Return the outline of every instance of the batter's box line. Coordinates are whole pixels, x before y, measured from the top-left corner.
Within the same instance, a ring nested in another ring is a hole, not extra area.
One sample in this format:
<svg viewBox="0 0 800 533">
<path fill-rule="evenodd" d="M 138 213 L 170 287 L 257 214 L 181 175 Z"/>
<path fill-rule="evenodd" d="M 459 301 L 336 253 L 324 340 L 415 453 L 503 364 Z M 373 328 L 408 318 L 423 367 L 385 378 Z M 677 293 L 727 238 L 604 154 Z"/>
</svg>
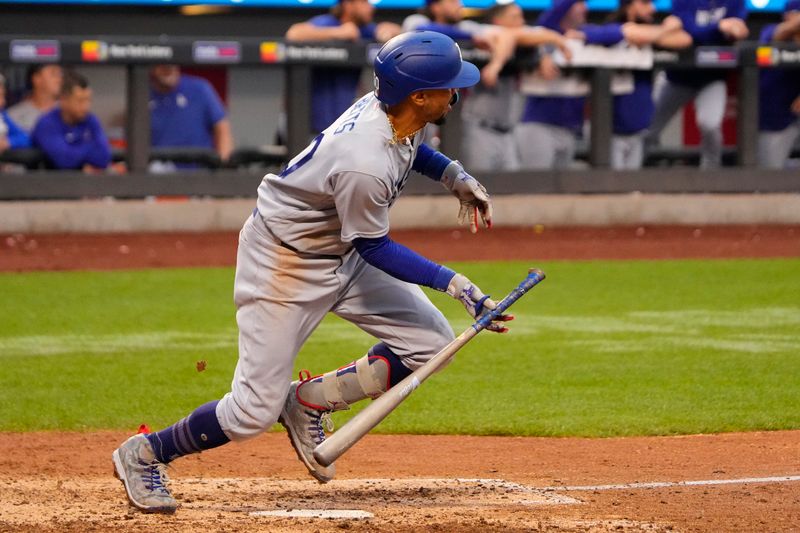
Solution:
<svg viewBox="0 0 800 533">
<path fill-rule="evenodd" d="M 758 477 L 748 478 L 721 479 L 701 480 L 680 481 L 672 482 L 638 482 L 623 484 L 589 485 L 581 486 L 552 486 L 539 488 L 539 490 L 552 491 L 592 491 L 663 488 L 678 487 L 707 486 L 739 484 L 764 484 L 793 482 L 800 481 L 800 475 L 791 475 L 787 476 Z"/>
</svg>

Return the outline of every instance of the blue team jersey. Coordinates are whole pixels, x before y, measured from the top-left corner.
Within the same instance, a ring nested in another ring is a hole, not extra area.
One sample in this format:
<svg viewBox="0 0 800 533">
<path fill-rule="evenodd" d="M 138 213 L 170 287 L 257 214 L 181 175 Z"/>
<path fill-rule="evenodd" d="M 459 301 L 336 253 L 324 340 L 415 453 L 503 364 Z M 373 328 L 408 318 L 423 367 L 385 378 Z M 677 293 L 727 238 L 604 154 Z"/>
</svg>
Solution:
<svg viewBox="0 0 800 533">
<path fill-rule="evenodd" d="M 151 127 L 151 145 L 158 147 L 177 147 L 181 146 L 209 148 L 214 148 L 213 126 L 227 116 L 222 103 L 209 81 L 194 76 L 182 75 L 176 89 L 164 94 L 151 88 L 150 93 Z"/>
<path fill-rule="evenodd" d="M 796 70 L 776 68 L 761 68 L 760 73 L 759 110 L 759 126 L 761 131 L 781 131 L 799 119 L 791 110 L 791 104 L 800 94 L 800 77 Z M 767 26 L 763 29 L 760 38 L 761 43 L 770 43 L 773 39 L 777 24 Z"/>
<path fill-rule="evenodd" d="M 684 30 L 691 35 L 694 46 L 724 46 L 732 44 L 718 28 L 720 20 L 733 17 L 745 20 L 747 16 L 747 12 L 744 0 L 672 0 L 672 12 L 682 20 Z M 667 70 L 667 77 L 671 82 L 692 87 L 702 87 L 714 81 L 726 79 L 728 73 L 727 69 L 695 69 L 691 70 Z"/>
<path fill-rule="evenodd" d="M 73 125 L 68 124 L 63 121 L 60 108 L 56 107 L 39 118 L 31 135 L 33 145 L 39 148 L 44 152 L 49 163 L 57 169 L 80 169 L 86 164 L 99 168 L 106 168 L 111 160 L 111 153 L 110 146 L 98 119 L 90 113 L 83 121 Z"/>
<path fill-rule="evenodd" d="M 317 67 L 312 69 L 312 129 L 316 132 L 320 132 L 332 123 L 346 110 L 352 105 L 356 97 L 356 92 L 362 69 L 358 68 L 335 68 Z M 324 14 L 312 18 L 308 21 L 311 25 L 319 27 L 336 27 L 341 25 L 341 21 L 331 14 Z M 361 39 L 370 41 L 375 40 L 375 23 L 360 27 Z"/>
<path fill-rule="evenodd" d="M 653 87 L 651 71 L 633 71 L 634 83 L 633 93 L 614 96 L 613 109 L 613 133 L 617 135 L 631 135 L 642 131 L 650 126 L 654 113 L 654 104 L 652 96 Z"/>
<path fill-rule="evenodd" d="M 24 130 L 12 120 L 5 109 L 0 114 L 2 117 L 2 121 L 6 124 L 7 130 L 7 137 L 10 149 L 25 148 L 30 147 L 31 143 L 30 137 L 26 131 Z"/>
</svg>

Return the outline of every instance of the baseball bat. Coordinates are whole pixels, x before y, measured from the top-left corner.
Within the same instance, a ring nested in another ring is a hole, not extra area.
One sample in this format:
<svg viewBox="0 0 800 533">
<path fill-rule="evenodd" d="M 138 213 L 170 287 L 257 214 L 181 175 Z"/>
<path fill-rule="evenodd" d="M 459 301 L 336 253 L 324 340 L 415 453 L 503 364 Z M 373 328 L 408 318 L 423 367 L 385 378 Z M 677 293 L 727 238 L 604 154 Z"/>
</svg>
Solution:
<svg viewBox="0 0 800 533">
<path fill-rule="evenodd" d="M 386 417 L 424 381 L 448 362 L 454 354 L 495 319 L 504 313 L 511 305 L 545 278 L 545 274 L 539 269 L 530 269 L 528 275 L 516 288 L 497 304 L 496 308 L 479 319 L 428 361 L 371 403 L 337 431 L 314 449 L 314 457 L 322 466 L 329 466 Z"/>
</svg>

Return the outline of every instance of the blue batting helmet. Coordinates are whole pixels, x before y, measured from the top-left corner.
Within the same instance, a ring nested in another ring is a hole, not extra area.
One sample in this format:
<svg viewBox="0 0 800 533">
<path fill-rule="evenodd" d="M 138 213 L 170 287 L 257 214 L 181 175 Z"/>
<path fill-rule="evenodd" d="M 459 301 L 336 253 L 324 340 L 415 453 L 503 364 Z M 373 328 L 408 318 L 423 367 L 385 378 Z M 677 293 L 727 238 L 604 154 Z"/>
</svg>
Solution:
<svg viewBox="0 0 800 533">
<path fill-rule="evenodd" d="M 386 42 L 379 51 L 374 61 L 375 85 L 375 92 L 378 99 L 388 105 L 397 104 L 410 94 L 419 90 L 463 88 L 475 85 L 480 80 L 480 72 L 474 64 L 462 60 L 460 48 L 449 36 L 433 31 L 415 31 L 401 34 Z"/>
</svg>

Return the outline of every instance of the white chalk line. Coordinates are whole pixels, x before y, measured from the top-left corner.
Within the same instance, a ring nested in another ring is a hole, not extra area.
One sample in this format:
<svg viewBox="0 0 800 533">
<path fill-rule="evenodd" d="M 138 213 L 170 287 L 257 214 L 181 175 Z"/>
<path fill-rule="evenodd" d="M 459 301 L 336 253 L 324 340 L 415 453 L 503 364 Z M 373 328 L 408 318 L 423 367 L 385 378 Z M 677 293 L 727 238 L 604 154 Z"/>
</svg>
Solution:
<svg viewBox="0 0 800 533">
<path fill-rule="evenodd" d="M 555 491 L 593 491 L 614 490 L 637 489 L 663 488 L 672 487 L 703 486 L 756 483 L 754 484 L 791 482 L 800 481 L 800 475 L 788 476 L 761 477 L 747 478 L 681 481 L 673 482 L 641 482 L 622 484 L 592 485 L 580 486 L 555 486 L 543 487 L 538 490 Z"/>
<path fill-rule="evenodd" d="M 293 509 L 291 510 L 273 510 L 253 511 L 248 514 L 251 516 L 262 516 L 292 518 L 310 518 L 333 519 L 366 519 L 375 517 L 373 513 L 360 510 L 325 510 L 303 509 Z"/>
</svg>

